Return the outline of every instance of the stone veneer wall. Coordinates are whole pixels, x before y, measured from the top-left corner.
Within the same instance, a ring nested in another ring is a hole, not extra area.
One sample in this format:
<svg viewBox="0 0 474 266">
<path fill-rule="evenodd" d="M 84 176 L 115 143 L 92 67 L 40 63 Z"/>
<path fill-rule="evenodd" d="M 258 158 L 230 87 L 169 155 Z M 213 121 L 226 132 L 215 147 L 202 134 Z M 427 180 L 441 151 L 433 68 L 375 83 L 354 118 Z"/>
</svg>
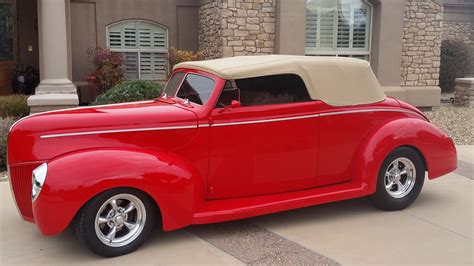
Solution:
<svg viewBox="0 0 474 266">
<path fill-rule="evenodd" d="M 249 55 L 270 54 L 274 53 L 275 41 L 275 0 L 211 0 L 200 6 L 199 17 L 199 45 L 206 58 L 213 58 L 243 55 Z"/>
<path fill-rule="evenodd" d="M 220 18 L 219 13 L 218 1 L 209 1 L 199 8 L 199 50 L 203 51 L 204 54 L 207 59 L 214 58 L 218 58 L 222 57 L 222 51 L 220 43 Z"/>
<path fill-rule="evenodd" d="M 402 63 L 401 70 L 402 86 L 437 86 L 439 82 L 440 52 L 440 48 L 442 39 L 443 7 L 437 0 L 405 0 L 404 24 L 402 46 Z"/>
</svg>

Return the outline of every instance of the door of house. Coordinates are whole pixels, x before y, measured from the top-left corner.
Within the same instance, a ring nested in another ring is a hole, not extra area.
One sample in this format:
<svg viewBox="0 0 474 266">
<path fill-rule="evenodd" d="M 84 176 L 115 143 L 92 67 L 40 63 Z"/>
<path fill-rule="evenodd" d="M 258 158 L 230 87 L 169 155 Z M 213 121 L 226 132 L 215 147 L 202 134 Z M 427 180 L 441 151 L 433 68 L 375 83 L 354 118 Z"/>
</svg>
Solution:
<svg viewBox="0 0 474 266">
<path fill-rule="evenodd" d="M 17 60 L 17 54 L 16 9 L 16 0 L 0 0 L 0 96 L 12 93 L 11 84 L 13 73 L 13 68 Z"/>
</svg>

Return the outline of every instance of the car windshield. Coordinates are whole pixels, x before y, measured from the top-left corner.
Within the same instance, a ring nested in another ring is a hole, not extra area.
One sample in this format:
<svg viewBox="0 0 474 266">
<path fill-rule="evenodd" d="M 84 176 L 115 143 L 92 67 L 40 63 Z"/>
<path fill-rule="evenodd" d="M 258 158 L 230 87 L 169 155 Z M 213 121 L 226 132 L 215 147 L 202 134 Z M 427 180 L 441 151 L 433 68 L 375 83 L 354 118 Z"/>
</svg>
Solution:
<svg viewBox="0 0 474 266">
<path fill-rule="evenodd" d="M 178 97 L 182 99 L 187 99 L 191 102 L 201 105 L 205 104 L 208 100 L 212 93 L 214 89 L 215 81 L 211 78 L 196 74 L 180 72 L 176 72 L 170 79 L 167 84 L 163 92 L 165 94 L 169 97 Z"/>
</svg>

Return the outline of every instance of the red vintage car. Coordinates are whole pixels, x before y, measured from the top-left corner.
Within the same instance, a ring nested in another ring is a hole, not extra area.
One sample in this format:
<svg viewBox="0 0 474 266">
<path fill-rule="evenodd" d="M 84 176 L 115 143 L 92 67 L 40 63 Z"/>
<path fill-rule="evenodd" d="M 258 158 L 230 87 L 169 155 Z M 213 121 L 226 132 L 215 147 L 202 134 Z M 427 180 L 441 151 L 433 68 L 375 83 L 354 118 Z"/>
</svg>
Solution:
<svg viewBox="0 0 474 266">
<path fill-rule="evenodd" d="M 73 223 L 79 239 L 94 252 L 104 256 L 122 255 L 140 247 L 157 221 L 166 232 L 191 225 L 226 221 L 369 195 L 376 207 L 387 210 L 399 210 L 407 207 L 416 199 L 422 189 L 426 170 L 430 179 L 439 177 L 457 168 L 456 150 L 451 138 L 435 126 L 417 109 L 399 100 L 385 96 L 367 61 L 344 58 L 272 55 L 240 57 L 177 64 L 160 98 L 148 101 L 61 110 L 32 115 L 13 125 L 9 134 L 8 157 L 12 191 L 23 220 L 35 222 L 43 235 L 57 235 Z"/>
</svg>

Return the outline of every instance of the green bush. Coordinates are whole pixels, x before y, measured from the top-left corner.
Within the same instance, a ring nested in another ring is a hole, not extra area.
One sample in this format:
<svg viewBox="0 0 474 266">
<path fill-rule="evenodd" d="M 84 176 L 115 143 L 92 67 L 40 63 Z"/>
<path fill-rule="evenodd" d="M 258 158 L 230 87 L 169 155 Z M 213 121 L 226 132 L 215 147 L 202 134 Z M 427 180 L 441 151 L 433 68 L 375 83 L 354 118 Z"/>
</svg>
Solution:
<svg viewBox="0 0 474 266">
<path fill-rule="evenodd" d="M 0 118 L 0 171 L 6 169 L 7 153 L 7 139 L 9 130 L 13 123 L 17 121 L 19 119 L 12 117 L 7 117 L 5 118 Z"/>
<path fill-rule="evenodd" d="M 98 96 L 90 105 L 96 105 L 127 102 L 142 100 L 152 99 L 160 96 L 163 86 L 162 84 L 149 81 L 139 80 L 132 81 L 126 81 L 114 86 L 113 88 Z"/>
<path fill-rule="evenodd" d="M 471 50 L 469 46 L 458 40 L 444 40 L 441 45 L 441 57 L 440 70 L 439 85 L 443 92 L 453 92 L 455 85 L 455 79 L 465 77 L 469 73 L 470 69 L 470 63 L 472 59 L 473 61 Z"/>
<path fill-rule="evenodd" d="M 29 109 L 27 105 L 27 100 L 28 96 L 22 95 L 10 95 L 8 96 L 0 96 L 0 117 L 4 118 L 9 117 L 20 117 L 25 116 L 29 114 Z"/>
</svg>

